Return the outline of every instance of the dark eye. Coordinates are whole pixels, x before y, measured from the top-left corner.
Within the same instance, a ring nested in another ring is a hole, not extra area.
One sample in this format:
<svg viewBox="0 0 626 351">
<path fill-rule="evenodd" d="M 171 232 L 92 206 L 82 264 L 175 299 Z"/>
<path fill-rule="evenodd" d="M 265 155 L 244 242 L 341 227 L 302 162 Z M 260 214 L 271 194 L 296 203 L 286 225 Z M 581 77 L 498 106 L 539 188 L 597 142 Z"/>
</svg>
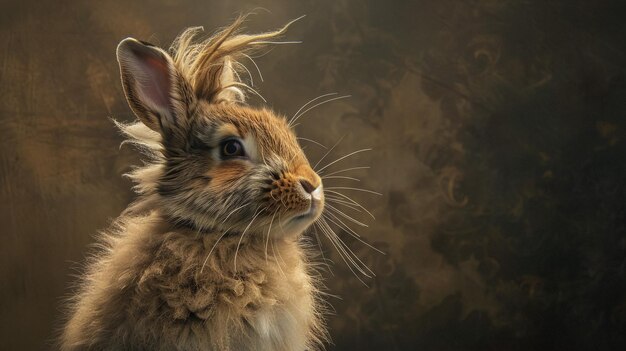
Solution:
<svg viewBox="0 0 626 351">
<path fill-rule="evenodd" d="M 232 139 L 231 140 L 227 140 L 222 143 L 221 148 L 221 156 L 224 158 L 241 157 L 245 157 L 245 152 L 243 146 L 240 141 Z"/>
</svg>

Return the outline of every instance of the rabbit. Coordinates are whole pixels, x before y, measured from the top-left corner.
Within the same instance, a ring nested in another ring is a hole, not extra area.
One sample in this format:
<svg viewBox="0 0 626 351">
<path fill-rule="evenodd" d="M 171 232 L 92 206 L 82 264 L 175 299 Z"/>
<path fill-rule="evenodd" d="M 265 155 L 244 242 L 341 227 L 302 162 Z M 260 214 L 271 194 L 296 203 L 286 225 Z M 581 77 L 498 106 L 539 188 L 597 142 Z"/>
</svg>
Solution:
<svg viewBox="0 0 626 351">
<path fill-rule="evenodd" d="M 68 314 L 59 343 L 62 350 L 318 350 L 328 341 L 320 281 L 302 233 L 319 218 L 326 204 L 322 179 L 311 167 L 285 117 L 265 108 L 253 108 L 246 104 L 247 87 L 239 78 L 239 65 L 237 61 L 283 34 L 291 23 L 276 31 L 251 35 L 238 33 L 245 17 L 241 17 L 206 40 L 196 41 L 200 28 L 188 28 L 174 42 L 169 52 L 149 43 L 130 38 L 121 41 L 116 50 L 125 97 L 139 121 L 129 124 L 115 122 L 131 144 L 138 146 L 150 161 L 128 173 L 138 197 L 103 234 L 97 252 L 91 256 L 76 293 L 69 303 Z"/>
</svg>

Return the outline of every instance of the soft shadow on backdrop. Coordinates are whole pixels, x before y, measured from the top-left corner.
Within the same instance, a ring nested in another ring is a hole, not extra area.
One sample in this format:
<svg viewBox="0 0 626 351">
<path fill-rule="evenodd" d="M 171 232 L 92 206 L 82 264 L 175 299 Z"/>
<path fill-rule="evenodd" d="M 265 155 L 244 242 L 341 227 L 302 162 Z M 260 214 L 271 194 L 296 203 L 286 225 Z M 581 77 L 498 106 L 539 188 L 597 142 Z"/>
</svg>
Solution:
<svg viewBox="0 0 626 351">
<path fill-rule="evenodd" d="M 353 96 L 311 111 L 298 127 L 299 133 L 329 146 L 345 135 L 334 157 L 368 146 L 375 150 L 345 162 L 342 166 L 372 165 L 372 170 L 356 172 L 362 186 L 385 194 L 379 198 L 355 192 L 354 197 L 368 206 L 376 217 L 361 234 L 388 254 L 383 257 L 354 241 L 354 248 L 378 275 L 364 288 L 325 242 L 326 254 L 336 262 L 327 278 L 337 315 L 328 318 L 334 343 L 329 350 L 462 350 L 625 349 L 626 311 L 625 125 L 626 99 L 626 11 L 619 1 L 446 0 L 440 1 L 185 1 L 80 1 L 44 2 L 31 0 L 0 4 L 0 240 L 0 339 L 7 350 L 46 349 L 60 318 L 60 302 L 97 229 L 104 228 L 133 198 L 128 181 L 120 176 L 139 160 L 133 149 L 118 146 L 122 140 L 108 117 L 128 121 L 133 118 L 122 94 L 114 51 L 121 38 L 132 36 L 166 46 L 184 27 L 202 25 L 209 31 L 227 24 L 238 13 L 262 7 L 247 25 L 252 30 L 269 30 L 305 13 L 307 17 L 291 28 L 286 38 L 304 43 L 278 47 L 258 61 L 266 81 L 254 80 L 271 107 L 290 116 L 307 100 L 329 91 Z M 324 151 L 314 144 L 306 145 L 312 161 Z"/>
</svg>

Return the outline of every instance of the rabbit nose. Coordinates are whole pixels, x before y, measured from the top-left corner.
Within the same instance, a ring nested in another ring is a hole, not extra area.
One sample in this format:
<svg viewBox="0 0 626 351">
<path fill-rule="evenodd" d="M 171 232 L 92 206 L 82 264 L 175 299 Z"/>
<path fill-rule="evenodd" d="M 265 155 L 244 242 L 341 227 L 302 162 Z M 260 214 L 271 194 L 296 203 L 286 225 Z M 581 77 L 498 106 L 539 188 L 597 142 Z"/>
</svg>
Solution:
<svg viewBox="0 0 626 351">
<path fill-rule="evenodd" d="M 314 191 L 315 191 L 316 187 L 311 184 L 308 180 L 304 179 L 300 179 L 300 181 L 299 181 L 305 191 L 310 194 L 311 193 Z"/>
</svg>

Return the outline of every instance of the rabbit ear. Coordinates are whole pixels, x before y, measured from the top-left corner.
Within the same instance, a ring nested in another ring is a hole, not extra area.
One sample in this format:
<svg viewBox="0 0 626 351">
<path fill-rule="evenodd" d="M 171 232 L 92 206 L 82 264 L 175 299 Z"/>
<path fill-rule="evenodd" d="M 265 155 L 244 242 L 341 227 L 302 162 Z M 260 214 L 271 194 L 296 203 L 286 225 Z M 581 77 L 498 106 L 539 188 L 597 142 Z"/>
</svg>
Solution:
<svg viewBox="0 0 626 351">
<path fill-rule="evenodd" d="M 242 88 L 248 86 L 241 84 L 237 71 L 233 68 L 233 62 L 229 57 L 225 57 L 221 68 L 221 72 L 218 82 L 212 83 L 216 86 L 220 88 L 214 99 L 215 101 L 238 102 L 245 103 L 246 96 Z"/>
<path fill-rule="evenodd" d="M 176 69 L 172 60 L 166 52 L 159 48 L 132 38 L 127 38 L 120 42 L 117 48 L 117 58 L 119 63 L 122 81 L 126 97 L 132 110 L 145 125 L 167 137 L 180 130 L 187 121 L 187 112 L 194 99 L 190 88 Z"/>
</svg>

